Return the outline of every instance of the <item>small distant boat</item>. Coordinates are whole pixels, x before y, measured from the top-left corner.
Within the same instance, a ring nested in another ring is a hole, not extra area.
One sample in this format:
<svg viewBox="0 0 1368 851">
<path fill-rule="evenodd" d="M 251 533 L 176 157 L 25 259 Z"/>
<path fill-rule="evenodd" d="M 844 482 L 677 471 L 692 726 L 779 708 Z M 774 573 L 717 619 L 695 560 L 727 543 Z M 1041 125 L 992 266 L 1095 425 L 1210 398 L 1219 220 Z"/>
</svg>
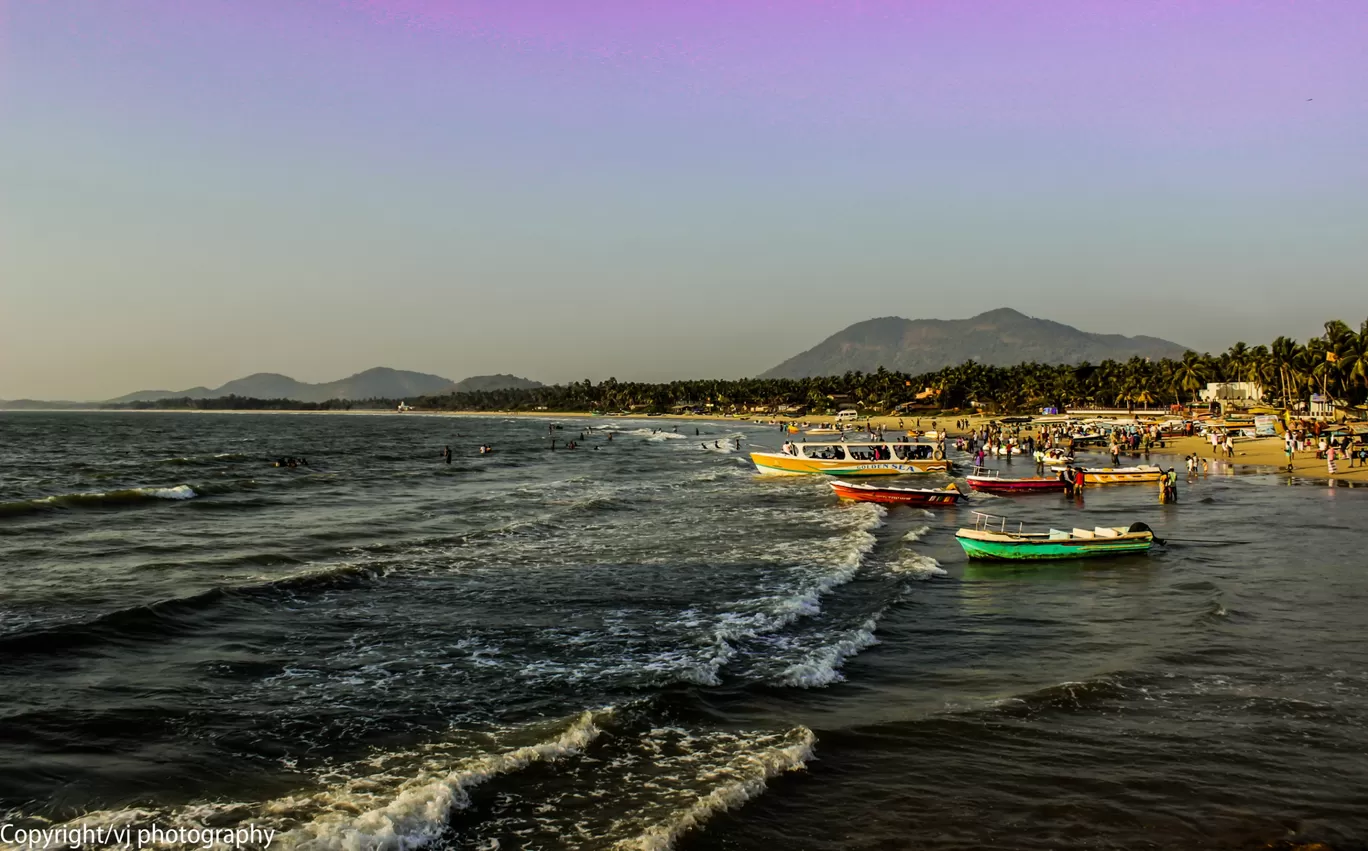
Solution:
<svg viewBox="0 0 1368 851">
<path fill-rule="evenodd" d="M 1110 468 L 1082 468 L 1084 484 L 1113 484 L 1156 483 L 1165 475 L 1161 467 L 1150 465 L 1143 466 Z"/>
<path fill-rule="evenodd" d="M 809 428 L 806 432 L 806 434 L 813 435 L 828 435 L 841 433 L 839 429 L 831 428 Z"/>
<path fill-rule="evenodd" d="M 1061 467 L 1069 465 L 1073 463 L 1074 459 L 1073 455 L 1061 448 L 1052 448 L 1044 452 L 1044 462 L 1046 466 L 1055 467 Z"/>
<path fill-rule="evenodd" d="M 926 506 L 931 505 L 951 505 L 967 498 L 953 483 L 942 489 L 888 487 L 836 481 L 829 484 L 838 496 L 843 499 L 884 504 L 896 504 Z"/>
<path fill-rule="evenodd" d="M 786 444 L 783 452 L 751 452 L 751 458 L 760 474 L 782 475 L 823 474 L 837 476 L 869 476 L 950 472 L 951 464 L 938 445 L 913 443 L 859 442 L 800 442 Z"/>
<path fill-rule="evenodd" d="M 1071 435 L 1070 439 L 1074 447 L 1080 447 L 1092 445 L 1104 445 L 1107 441 L 1109 437 L 1105 434 L 1086 434 L 1079 433 Z"/>
<path fill-rule="evenodd" d="M 996 494 L 1017 495 L 1032 493 L 1063 493 L 1069 489 L 1069 483 L 1054 477 L 1025 477 L 1019 478 L 1001 477 L 997 471 L 990 471 L 979 468 L 965 479 L 972 490 Z"/>
<path fill-rule="evenodd" d="M 976 559 L 997 560 L 1056 560 L 1120 555 L 1147 552 L 1157 539 L 1145 523 L 1135 523 L 1128 527 L 1096 527 L 1092 530 L 1077 528 L 1067 531 L 1055 529 L 1040 533 L 1028 533 L 1021 530 L 1006 531 L 1006 518 L 974 512 L 977 518 L 974 529 L 961 528 L 955 538 L 968 557 Z"/>
</svg>

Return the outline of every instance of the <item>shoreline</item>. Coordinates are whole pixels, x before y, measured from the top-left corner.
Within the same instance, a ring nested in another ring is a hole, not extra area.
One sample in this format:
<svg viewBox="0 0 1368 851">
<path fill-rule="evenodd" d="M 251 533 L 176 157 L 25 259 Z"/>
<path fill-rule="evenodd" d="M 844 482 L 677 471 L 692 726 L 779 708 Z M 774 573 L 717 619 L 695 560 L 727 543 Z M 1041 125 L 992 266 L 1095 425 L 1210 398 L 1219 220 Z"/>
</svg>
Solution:
<svg viewBox="0 0 1368 851">
<path fill-rule="evenodd" d="M 535 411 L 451 411 L 417 410 L 401 413 L 387 409 L 349 410 L 236 410 L 169 409 L 0 409 L 0 413 L 28 414 L 35 413 L 98 413 L 232 415 L 294 415 L 399 416 L 435 417 L 615 420 L 657 420 L 744 424 L 778 429 L 779 424 L 828 423 L 833 419 L 822 417 L 737 417 L 684 414 L 665 414 L 651 415 L 639 413 L 604 415 L 579 412 Z M 1368 484 L 1368 467 L 1359 466 L 1349 467 L 1347 458 L 1337 462 L 1337 473 L 1330 475 L 1326 460 L 1315 458 L 1315 451 L 1303 451 L 1294 458 L 1292 471 L 1288 469 L 1281 436 L 1237 441 L 1234 459 L 1216 458 L 1223 467 L 1230 466 L 1237 472 L 1283 475 L 1291 478 Z M 944 418 L 937 416 L 873 416 L 859 421 L 861 427 L 868 424 L 892 434 L 918 428 L 929 431 L 933 422 L 939 429 L 945 421 L 967 420 L 972 430 L 996 418 L 979 415 L 960 417 L 952 415 Z M 1214 457 L 1209 443 L 1203 436 L 1167 438 L 1165 448 L 1150 454 L 1178 459 L 1194 454 L 1209 461 Z M 948 427 L 943 429 L 950 438 L 967 435 L 966 429 Z"/>
</svg>

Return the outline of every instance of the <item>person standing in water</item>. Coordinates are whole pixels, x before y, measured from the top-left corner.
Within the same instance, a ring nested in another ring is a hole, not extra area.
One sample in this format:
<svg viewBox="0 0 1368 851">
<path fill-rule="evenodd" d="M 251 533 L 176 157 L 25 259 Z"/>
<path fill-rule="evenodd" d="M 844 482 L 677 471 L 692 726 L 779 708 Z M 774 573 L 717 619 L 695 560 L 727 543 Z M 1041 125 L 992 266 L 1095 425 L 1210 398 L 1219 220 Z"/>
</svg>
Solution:
<svg viewBox="0 0 1368 851">
<path fill-rule="evenodd" d="M 444 447 L 442 454 L 442 458 L 447 465 L 451 465 L 452 453 L 449 445 Z"/>
</svg>

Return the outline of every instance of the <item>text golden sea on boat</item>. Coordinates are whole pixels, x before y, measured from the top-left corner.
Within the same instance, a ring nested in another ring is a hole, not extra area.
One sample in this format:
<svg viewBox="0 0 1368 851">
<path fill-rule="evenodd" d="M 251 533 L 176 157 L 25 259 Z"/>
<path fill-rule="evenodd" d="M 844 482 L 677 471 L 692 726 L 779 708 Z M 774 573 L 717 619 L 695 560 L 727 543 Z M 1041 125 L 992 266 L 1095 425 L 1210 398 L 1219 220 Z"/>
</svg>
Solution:
<svg viewBox="0 0 1368 851">
<path fill-rule="evenodd" d="M 923 473 L 948 473 L 952 467 L 941 445 L 926 443 L 872 442 L 793 443 L 789 442 L 778 452 L 752 452 L 751 457 L 760 473 L 774 475 L 823 474 L 837 476 L 866 476 Z"/>
</svg>

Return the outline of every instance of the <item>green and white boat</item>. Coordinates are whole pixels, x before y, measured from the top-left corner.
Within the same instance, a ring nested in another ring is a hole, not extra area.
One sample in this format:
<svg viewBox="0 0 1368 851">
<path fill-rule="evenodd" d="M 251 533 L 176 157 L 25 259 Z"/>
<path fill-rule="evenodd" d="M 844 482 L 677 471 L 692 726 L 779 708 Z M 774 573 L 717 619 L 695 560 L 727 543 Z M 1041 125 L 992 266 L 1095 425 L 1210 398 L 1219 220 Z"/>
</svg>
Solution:
<svg viewBox="0 0 1368 851">
<path fill-rule="evenodd" d="M 1136 523 L 1128 527 L 1097 527 L 1090 529 L 1074 528 L 1068 531 L 1052 529 L 1047 532 L 1033 533 L 1023 531 L 1019 523 L 1016 531 L 1006 530 L 1007 519 L 974 511 L 977 519 L 973 529 L 961 528 L 956 534 L 956 539 L 969 558 L 993 560 L 1051 560 L 1111 556 L 1147 552 L 1156 541 L 1160 542 L 1145 523 Z"/>
</svg>

